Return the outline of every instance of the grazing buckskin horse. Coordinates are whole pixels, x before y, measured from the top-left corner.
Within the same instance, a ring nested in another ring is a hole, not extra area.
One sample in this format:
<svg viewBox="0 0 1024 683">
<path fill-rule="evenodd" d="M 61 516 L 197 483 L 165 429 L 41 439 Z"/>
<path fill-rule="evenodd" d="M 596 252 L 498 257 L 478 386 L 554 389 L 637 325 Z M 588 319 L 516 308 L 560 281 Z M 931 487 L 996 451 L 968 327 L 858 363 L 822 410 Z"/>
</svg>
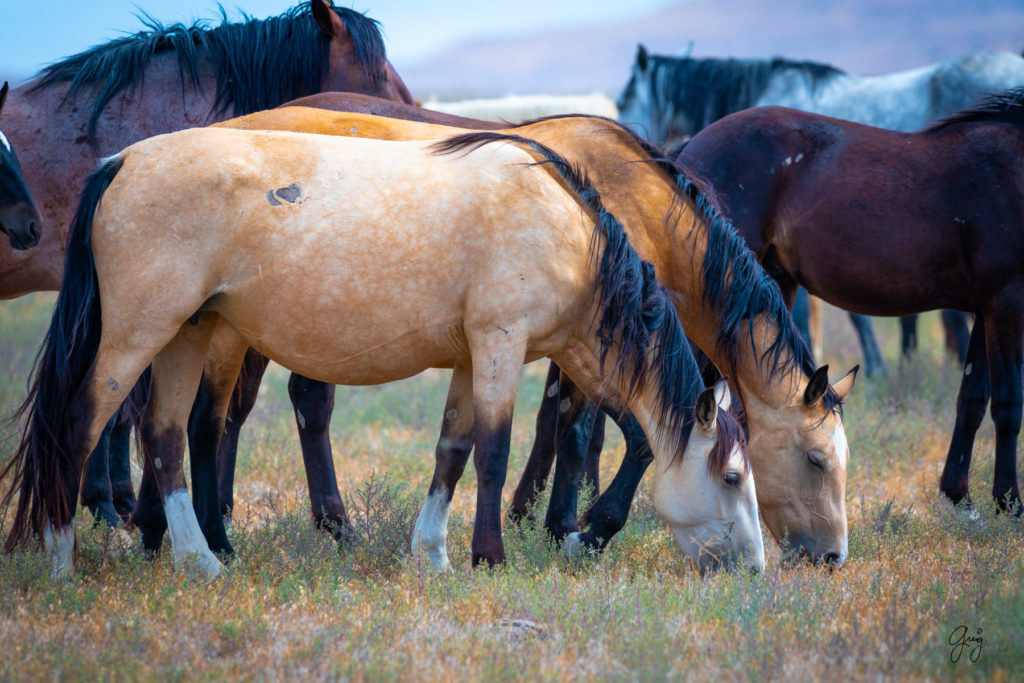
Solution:
<svg viewBox="0 0 1024 683">
<path fill-rule="evenodd" d="M 0 247 L 0 299 L 59 287 L 63 268 L 65 235 L 83 181 L 96 166 L 97 160 L 148 136 L 210 123 L 269 107 L 323 90 L 350 90 L 411 103 L 412 97 L 386 58 L 377 23 L 356 11 L 334 7 L 326 0 L 313 0 L 274 18 L 222 24 L 216 27 L 149 24 L 148 30 L 105 43 L 47 67 L 31 82 L 12 91 L 4 115 L 4 130 L 19 150 L 27 181 L 40 207 L 45 234 L 38 247 L 23 253 Z M 124 420 L 103 437 L 102 449 L 110 442 L 111 459 L 90 458 L 82 499 L 98 518 L 115 527 L 130 515 L 136 503 L 130 480 L 128 445 L 130 426 Z"/>
<path fill-rule="evenodd" d="M 1024 170 L 1024 87 L 987 97 L 982 103 L 917 133 L 900 133 L 778 107 L 756 108 L 721 119 L 691 139 L 679 158 L 710 178 L 736 224 L 788 294 L 801 284 L 846 309 L 872 315 L 900 315 L 946 307 L 976 314 L 958 400 L 956 422 L 940 487 L 954 503 L 968 502 L 968 472 L 975 435 L 989 399 L 996 432 L 995 473 L 992 494 L 1001 509 L 1019 504 L 1015 446 L 1021 423 L 1021 376 L 1024 336 Z"/>
<path fill-rule="evenodd" d="M 641 44 L 628 82 L 617 101 L 621 121 L 638 124 L 654 141 L 672 145 L 682 142 L 719 118 L 752 106 L 779 105 L 902 132 L 916 131 L 973 104 L 986 93 L 1024 85 L 1024 58 L 1006 52 L 980 52 L 906 71 L 865 77 L 847 73 L 824 63 L 780 59 L 713 59 L 649 55 Z M 850 314 L 865 353 L 865 373 L 888 372 L 869 320 L 856 314 Z M 968 334 L 967 317 L 963 313 L 949 310 L 942 312 L 949 345 L 956 350 L 962 362 L 966 357 Z M 909 317 L 901 322 L 903 353 L 916 346 L 916 317 Z"/>
<path fill-rule="evenodd" d="M 193 555 L 211 576 L 222 567 L 203 539 L 183 478 L 186 425 L 211 341 L 219 328 L 222 372 L 213 378 L 216 432 L 220 432 L 242 357 L 249 345 L 297 372 L 333 383 L 375 384 L 407 377 L 433 366 L 454 368 L 439 446 L 468 453 L 472 441 L 479 487 L 472 545 L 474 562 L 502 563 L 501 505 L 516 388 L 523 362 L 549 355 L 602 408 L 643 428 L 661 474 L 679 473 L 699 480 L 712 554 L 701 565 L 742 560 L 756 570 L 764 566 L 756 497 L 735 421 L 724 435 L 717 426 L 731 421 L 711 390 L 698 399 L 701 379 L 668 294 L 655 282 L 653 265 L 640 261 L 616 219 L 606 211 L 583 174 L 542 145 L 514 136 L 480 133 L 433 143 L 395 142 L 291 133 L 206 128 L 177 132 L 142 141 L 104 162 L 89 179 L 69 237 L 66 275 L 25 406 L 29 426 L 6 474 L 15 474 L 3 506 L 19 498 L 7 549 L 36 533 L 43 537 L 58 577 L 73 572 L 74 516 L 82 468 L 106 424 L 148 365 L 152 367 L 151 394 L 141 431 L 146 465 L 158 482 L 177 563 Z"/>
<path fill-rule="evenodd" d="M 721 220 L 697 187 L 666 162 L 655 163 L 649 147 L 615 122 L 593 117 L 559 117 L 517 127 L 514 132 L 549 146 L 565 158 L 584 167 L 605 203 L 621 216 L 640 254 L 655 263 L 660 279 L 677 295 L 677 309 L 691 337 L 721 368 L 728 368 L 742 399 L 751 430 L 750 452 L 754 471 L 759 473 L 758 498 L 764 519 L 773 534 L 811 558 L 841 563 L 846 555 L 845 472 L 849 450 L 836 405 L 853 387 L 853 373 L 830 389 L 825 367 L 815 372 L 807 350 L 797 335 L 779 292 L 732 228 Z M 451 133 L 451 128 L 299 107 L 257 113 L 222 125 L 260 129 L 277 128 L 338 135 L 388 137 L 392 139 L 432 139 Z M 635 426 L 626 428 L 629 467 L 591 510 L 591 533 L 582 539 L 589 544 L 605 542 L 624 525 L 633 493 L 649 461 L 641 430 Z M 215 550 L 230 551 L 214 491 L 194 490 L 203 531 Z M 160 514 L 140 514 L 158 507 L 159 500 L 145 479 L 136 520 L 148 548 L 158 547 L 164 531 Z M 212 469 L 218 432 L 206 427 L 207 446 L 192 442 L 193 472 Z M 341 527 L 348 523 L 334 484 L 333 494 L 311 489 L 314 514 L 327 508 L 339 513 L 331 521 Z M 308 473 L 333 471 L 328 449 L 313 453 L 304 450 L 308 480 L 321 479 Z M 432 489 L 465 465 L 468 449 L 454 465 L 441 455 Z M 575 490 L 560 504 L 572 510 L 572 525 L 554 532 L 560 537 L 575 529 Z M 536 472 L 520 490 L 533 495 Z M 326 420 L 318 416 L 324 432 L 317 444 L 327 443 Z M 320 404 L 330 409 L 330 387 L 321 387 L 327 398 Z M 573 410 L 584 421 L 594 408 Z M 571 514 L 566 511 L 559 516 L 560 524 Z M 540 466 L 531 460 L 532 472 Z"/>
<path fill-rule="evenodd" d="M 7 236 L 12 249 L 21 250 L 29 249 L 38 243 L 40 236 L 40 219 L 31 193 L 25 181 L 17 156 L 11 143 L 1 130 L 0 132 L 0 231 Z M 5 81 L 0 91 L 0 111 L 3 107 L 10 87 Z"/>
</svg>

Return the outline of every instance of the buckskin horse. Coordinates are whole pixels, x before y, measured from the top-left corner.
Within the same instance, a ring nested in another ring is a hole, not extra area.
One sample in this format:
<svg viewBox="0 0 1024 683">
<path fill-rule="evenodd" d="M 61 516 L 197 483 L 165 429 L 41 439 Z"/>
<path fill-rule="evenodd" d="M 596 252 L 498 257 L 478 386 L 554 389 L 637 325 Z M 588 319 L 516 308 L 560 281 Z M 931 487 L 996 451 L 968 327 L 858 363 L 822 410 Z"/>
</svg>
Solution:
<svg viewBox="0 0 1024 683">
<path fill-rule="evenodd" d="M 700 378 L 670 299 L 582 173 L 540 144 L 514 136 L 478 133 L 433 144 L 208 128 L 183 131 L 143 140 L 104 162 L 89 179 L 70 234 L 65 278 L 24 410 L 28 424 L 17 454 L 3 474 L 14 476 L 3 507 L 19 498 L 7 549 L 36 532 L 51 554 L 55 576 L 73 572 L 74 517 L 82 469 L 102 431 L 147 366 L 152 366 L 151 394 L 141 431 L 146 465 L 158 482 L 177 564 L 194 555 L 205 572 L 216 576 L 222 566 L 204 541 L 184 484 L 183 459 L 186 425 L 211 341 L 219 327 L 225 382 L 214 382 L 215 434 L 220 432 L 239 365 L 248 345 L 302 374 L 333 383 L 376 384 L 410 376 L 430 367 L 455 368 L 438 448 L 468 453 L 472 441 L 479 487 L 472 545 L 474 562 L 502 563 L 501 504 L 516 387 L 523 362 L 548 355 L 601 407 L 641 428 L 663 474 L 681 459 L 701 481 L 701 495 L 710 497 L 712 563 L 742 560 L 757 570 L 764 564 L 754 487 L 733 422 L 732 438 L 716 439 L 720 415 L 713 392 L 699 399 Z M 695 404 L 701 438 L 690 438 Z M 702 446 L 704 459 L 690 453 L 689 443 Z"/>
<path fill-rule="evenodd" d="M 1024 85 L 1024 58 L 1007 52 L 980 52 L 905 71 L 867 77 L 851 74 L 822 63 L 782 59 L 732 59 L 675 57 L 651 55 L 640 45 L 628 81 L 617 101 L 621 121 L 637 123 L 653 140 L 671 146 L 688 138 L 719 118 L 753 106 L 778 105 L 903 132 L 915 131 L 976 103 L 981 96 L 991 92 Z M 866 375 L 887 370 L 869 319 L 856 314 L 850 314 L 864 350 Z M 942 320 L 947 330 L 947 343 L 964 360 L 969 336 L 966 314 L 945 309 Z M 916 316 L 901 320 L 903 353 L 916 346 Z"/>
<path fill-rule="evenodd" d="M 549 146 L 568 160 L 585 168 L 605 204 L 622 218 L 641 256 L 655 263 L 660 280 L 678 295 L 677 308 L 689 335 L 735 381 L 750 424 L 750 450 L 754 473 L 759 473 L 758 498 L 767 526 L 778 539 L 787 538 L 797 551 L 813 559 L 841 563 L 846 557 L 845 471 L 849 451 L 840 417 L 834 409 L 853 387 L 853 373 L 830 389 L 825 367 L 815 371 L 808 352 L 797 336 L 777 286 L 767 277 L 741 239 L 705 199 L 705 193 L 668 162 L 656 162 L 648 146 L 615 122 L 593 117 L 559 117 L 517 127 L 514 132 Z M 338 135 L 387 137 L 391 139 L 432 139 L 453 133 L 451 128 L 299 107 L 256 113 L 221 125 L 256 129 L 279 128 Z M 627 430 L 628 467 L 592 509 L 590 533 L 581 538 L 588 544 L 605 543 L 624 524 L 633 493 L 649 461 L 639 429 Z M 216 550 L 230 551 L 217 502 L 217 493 L 194 490 L 204 533 Z M 158 547 L 164 531 L 159 515 L 139 514 L 158 505 L 158 497 L 142 494 L 136 520 L 148 548 Z M 335 486 L 332 493 L 311 489 L 313 513 L 333 512 L 330 521 L 342 527 L 347 523 Z M 328 450 L 304 450 L 308 470 L 333 472 Z M 190 448 L 192 454 L 202 453 L 207 464 L 193 463 L 193 472 L 212 466 L 218 434 L 206 429 L 214 444 Z M 308 443 L 328 446 L 324 413 L 330 411 L 330 387 L 319 387 L 325 397 L 315 419 L 322 429 L 322 438 Z M 548 472 L 531 458 L 530 485 L 520 486 L 514 505 L 534 492 L 533 482 Z M 570 492 L 561 504 L 572 511 L 573 523 L 551 531 L 560 537 L 575 529 L 575 491 Z M 439 471 L 448 471 L 453 467 L 439 456 Z M 582 405 L 573 412 L 585 420 L 588 414 Z"/>
<path fill-rule="evenodd" d="M 992 494 L 1001 509 L 1019 505 L 1015 447 L 1021 423 L 1021 376 L 1024 333 L 1024 181 L 1024 87 L 989 96 L 984 102 L 916 133 L 900 133 L 779 107 L 756 108 L 721 119 L 690 140 L 679 159 L 710 177 L 732 218 L 789 294 L 799 283 L 846 309 L 870 315 L 900 315 L 947 307 L 976 314 L 957 404 L 957 416 L 940 488 L 955 503 L 968 502 L 968 474 L 975 433 L 981 422 L 990 396 L 996 435 L 995 473 Z"/>
<path fill-rule="evenodd" d="M 358 92 L 411 103 L 412 97 L 386 58 L 378 24 L 356 11 L 332 6 L 327 0 L 312 0 L 275 17 L 209 27 L 205 24 L 163 26 L 149 19 L 147 30 L 102 44 L 47 67 L 31 82 L 12 91 L 4 113 L 4 129 L 20 153 L 27 182 L 39 205 L 44 229 L 41 244 L 26 253 L 0 248 L 0 300 L 36 291 L 60 288 L 66 233 L 82 183 L 101 158 L 149 136 L 221 120 L 278 105 L 286 101 L 325 90 Z M 110 442 L 113 458 L 91 458 L 82 500 L 98 517 L 114 527 L 130 515 L 135 503 L 128 464 L 129 425 L 124 420 L 103 437 L 102 449 Z"/>
</svg>

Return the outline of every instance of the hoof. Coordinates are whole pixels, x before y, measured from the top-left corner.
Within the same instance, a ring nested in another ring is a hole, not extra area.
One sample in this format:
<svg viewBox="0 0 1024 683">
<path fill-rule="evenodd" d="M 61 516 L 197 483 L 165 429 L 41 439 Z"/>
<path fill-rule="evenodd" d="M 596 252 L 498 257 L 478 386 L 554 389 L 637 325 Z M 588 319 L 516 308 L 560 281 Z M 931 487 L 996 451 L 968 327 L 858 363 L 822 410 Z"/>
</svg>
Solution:
<svg viewBox="0 0 1024 683">
<path fill-rule="evenodd" d="M 562 552 L 565 557 L 570 560 L 577 559 L 586 554 L 588 549 L 582 540 L 580 532 L 573 532 L 567 535 L 562 547 Z"/>
</svg>

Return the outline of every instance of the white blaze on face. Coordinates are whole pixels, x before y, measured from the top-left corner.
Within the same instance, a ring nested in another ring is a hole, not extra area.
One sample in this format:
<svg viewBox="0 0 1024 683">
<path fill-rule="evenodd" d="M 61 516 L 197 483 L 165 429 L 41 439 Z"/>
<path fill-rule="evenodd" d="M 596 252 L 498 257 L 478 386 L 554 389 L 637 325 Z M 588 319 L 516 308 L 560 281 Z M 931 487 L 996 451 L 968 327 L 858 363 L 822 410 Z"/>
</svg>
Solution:
<svg viewBox="0 0 1024 683">
<path fill-rule="evenodd" d="M 0 143 L 5 147 L 8 152 L 12 152 L 12 147 L 5 135 L 0 130 Z"/>
<path fill-rule="evenodd" d="M 194 554 L 199 565 L 209 576 L 216 577 L 222 569 L 222 564 L 210 550 L 199 526 L 187 489 L 180 489 L 173 492 L 164 499 L 165 512 L 176 566 L 180 566 L 186 559 Z"/>
<path fill-rule="evenodd" d="M 849 452 L 847 439 L 844 428 L 841 422 L 837 420 L 836 426 L 831 439 L 836 455 L 842 468 L 845 471 L 847 467 Z"/>
<path fill-rule="evenodd" d="M 449 568 L 450 564 L 446 549 L 447 526 L 449 517 L 450 503 L 446 487 L 442 485 L 436 490 L 428 495 L 415 523 L 412 544 L 412 550 L 414 555 L 421 550 L 426 552 L 434 570 L 441 571 Z"/>
<path fill-rule="evenodd" d="M 52 523 L 48 521 L 43 531 L 44 546 L 52 561 L 52 567 L 51 574 L 53 578 L 58 579 L 70 578 L 74 571 L 73 556 L 75 542 L 74 517 L 69 524 L 55 532 L 53 528 Z"/>
</svg>

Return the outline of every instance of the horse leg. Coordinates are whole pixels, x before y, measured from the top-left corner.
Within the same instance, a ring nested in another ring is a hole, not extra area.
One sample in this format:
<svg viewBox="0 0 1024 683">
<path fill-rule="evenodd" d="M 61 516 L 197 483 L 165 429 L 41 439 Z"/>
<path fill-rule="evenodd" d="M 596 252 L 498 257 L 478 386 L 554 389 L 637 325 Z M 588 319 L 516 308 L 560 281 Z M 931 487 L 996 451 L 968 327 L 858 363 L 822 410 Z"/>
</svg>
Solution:
<svg viewBox="0 0 1024 683">
<path fill-rule="evenodd" d="M 112 528 L 121 527 L 121 519 L 114 507 L 108 455 L 110 448 L 111 436 L 117 417 L 113 416 L 107 423 L 94 450 L 87 460 L 82 484 L 81 503 L 94 515 L 94 525 L 103 523 Z"/>
<path fill-rule="evenodd" d="M 810 328 L 810 296 L 806 289 L 802 287 L 796 287 L 791 306 L 791 316 L 800 334 L 808 348 L 812 348 L 812 340 Z"/>
<path fill-rule="evenodd" d="M 446 546 L 449 511 L 455 488 L 463 473 L 473 446 L 473 375 L 471 369 L 463 366 L 455 366 L 453 372 L 440 430 L 440 435 L 435 451 L 435 469 L 426 499 L 416 520 L 413 535 L 412 548 L 414 556 L 421 551 L 426 553 L 434 570 L 440 571 L 450 567 Z"/>
<path fill-rule="evenodd" d="M 536 419 L 535 440 L 520 480 L 512 499 L 510 517 L 514 522 L 526 517 L 538 493 L 544 489 L 555 455 L 555 431 L 558 414 L 558 390 L 560 370 L 555 363 L 551 361 L 545 383 L 545 391 Z"/>
<path fill-rule="evenodd" d="M 132 420 L 117 414 L 109 438 L 109 471 L 114 507 L 123 523 L 127 523 L 130 519 L 137 502 L 133 485 L 131 479 L 131 467 L 130 440 L 132 425 Z"/>
<path fill-rule="evenodd" d="M 245 354 L 242 369 L 229 404 L 224 431 L 217 450 L 218 495 L 221 512 L 226 519 L 230 520 L 233 508 L 233 487 L 240 430 L 255 404 L 262 378 L 270 360 L 251 347 Z"/>
<path fill-rule="evenodd" d="M 505 561 L 505 555 L 501 532 L 501 492 L 506 477 L 511 438 L 511 427 L 515 396 L 526 348 L 525 340 L 516 343 L 509 339 L 512 335 L 502 332 L 498 334 L 488 333 L 478 336 L 468 333 L 473 369 L 474 425 L 474 461 L 478 483 L 476 511 L 472 543 L 472 561 L 475 566 L 485 561 L 492 566 Z"/>
<path fill-rule="evenodd" d="M 969 470 L 975 435 L 984 417 L 989 398 L 989 379 L 986 349 L 986 338 L 983 318 L 979 316 L 976 320 L 968 345 L 967 356 L 957 400 L 957 413 L 953 433 L 940 483 L 940 490 L 955 504 L 963 503 L 970 507 L 969 488 Z"/>
<path fill-rule="evenodd" d="M 996 450 L 994 480 L 992 494 L 999 509 L 1021 514 L 1019 489 L 1016 468 L 1016 444 L 1021 425 L 1022 409 L 1022 360 L 1024 349 L 1024 321 L 1012 313 L 1020 308 L 1017 300 L 1004 300 L 995 301 L 985 319 L 989 366 L 989 375 L 992 386 L 991 413 L 996 433 Z M 994 312 L 1002 313 L 1004 317 L 1000 320 Z"/>
<path fill-rule="evenodd" d="M 141 429 L 144 458 L 152 467 L 165 513 L 176 566 L 194 554 L 201 569 L 212 576 L 219 574 L 222 566 L 205 541 L 189 496 L 184 475 L 184 455 L 187 423 L 202 374 L 207 350 L 218 316 L 203 314 L 195 324 L 186 323 L 152 362 L 152 379 L 150 400 Z M 199 474 L 209 476 L 214 469 L 206 466 Z"/>
<path fill-rule="evenodd" d="M 908 357 L 917 349 L 917 315 L 900 316 L 901 338 L 901 356 Z"/>
<path fill-rule="evenodd" d="M 809 331 L 811 343 L 810 347 L 814 358 L 820 359 L 823 354 L 823 348 L 824 338 L 822 318 L 822 301 L 817 297 L 810 296 L 808 301 L 809 317 Z"/>
<path fill-rule="evenodd" d="M 227 537 L 227 531 L 218 492 L 218 457 L 220 441 L 225 431 L 226 416 L 247 350 L 247 344 L 228 323 L 222 321 L 214 330 L 196 395 L 188 420 L 188 436 L 194 509 L 202 532 L 211 551 L 215 553 L 233 554 L 233 549 Z"/>
<path fill-rule="evenodd" d="M 583 532 L 573 532 L 568 535 L 562 550 L 570 556 L 578 547 L 603 548 L 616 533 L 621 530 L 627 519 L 634 495 L 644 474 L 652 459 L 646 438 L 638 421 L 626 412 L 616 416 L 614 411 L 611 415 L 622 431 L 626 442 L 626 452 L 619 469 L 608 488 L 599 496 L 584 514 L 580 522 L 588 529 Z"/>
<path fill-rule="evenodd" d="M 595 416 L 586 457 L 584 461 L 582 485 L 591 487 L 594 497 L 599 493 L 599 480 L 600 458 L 604 443 L 606 420 L 606 415 L 602 410 L 597 410 Z"/>
<path fill-rule="evenodd" d="M 870 317 L 849 312 L 849 317 L 857 332 L 865 356 L 865 373 L 869 378 L 877 373 L 882 376 L 888 376 L 889 372 L 887 364 L 883 357 L 876 337 L 874 333 Z"/>
<path fill-rule="evenodd" d="M 946 349 L 958 358 L 961 366 L 965 365 L 969 340 L 969 334 L 968 313 L 947 309 L 942 309 L 941 314 L 945 336 Z"/>
<path fill-rule="evenodd" d="M 344 507 L 338 486 L 333 462 L 329 431 L 330 421 L 334 406 L 335 386 L 307 378 L 293 372 L 288 383 L 288 389 L 295 413 L 311 504 L 312 516 L 317 527 L 330 531 L 337 541 L 352 536 L 352 526 Z"/>
<path fill-rule="evenodd" d="M 577 531 L 577 499 L 585 461 L 589 448 L 596 415 L 599 410 L 564 373 L 559 384 L 559 413 L 556 432 L 556 448 L 555 475 L 552 483 L 551 496 L 545 522 L 545 528 L 556 541 L 561 542 L 569 532 Z"/>
</svg>

